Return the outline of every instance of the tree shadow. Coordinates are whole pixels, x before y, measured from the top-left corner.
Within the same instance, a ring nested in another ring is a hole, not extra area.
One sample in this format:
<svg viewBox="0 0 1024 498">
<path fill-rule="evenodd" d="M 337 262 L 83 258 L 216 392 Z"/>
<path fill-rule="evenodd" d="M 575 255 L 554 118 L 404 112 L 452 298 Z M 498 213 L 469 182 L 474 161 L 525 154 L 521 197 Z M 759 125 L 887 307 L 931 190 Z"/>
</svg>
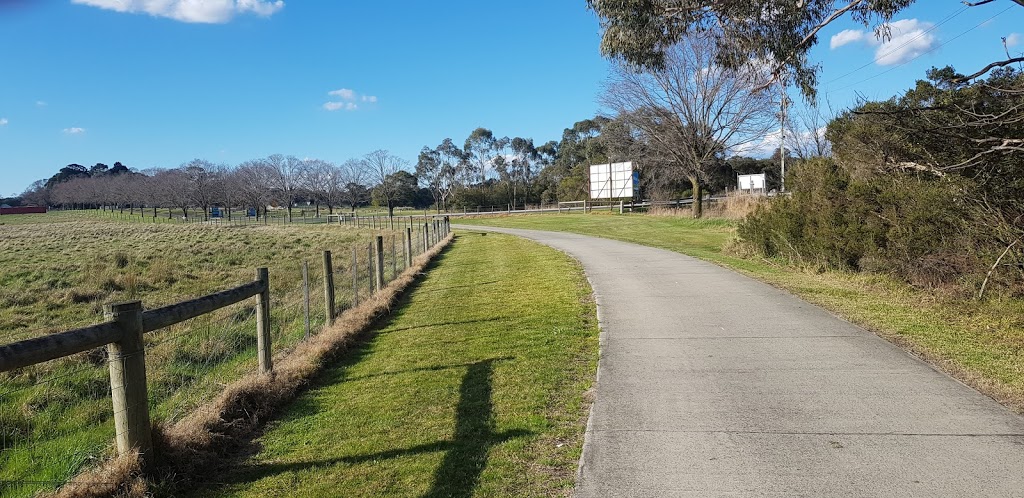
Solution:
<svg viewBox="0 0 1024 498">
<path fill-rule="evenodd" d="M 460 388 L 460 396 L 456 411 L 456 423 L 453 438 L 441 464 L 435 472 L 432 487 L 423 497 L 458 497 L 471 496 L 486 465 L 490 448 L 502 440 L 504 435 L 496 434 L 492 398 L 492 380 L 494 359 L 488 359 L 471 364 L 463 378 Z"/>
<path fill-rule="evenodd" d="M 496 433 L 492 397 L 492 380 L 494 363 L 511 358 L 492 358 L 464 365 L 467 369 L 461 381 L 459 400 L 456 409 L 455 431 L 451 440 L 442 440 L 414 446 L 366 454 L 299 462 L 258 464 L 232 476 L 225 482 L 216 483 L 221 485 L 255 480 L 275 474 L 327 467 L 338 464 L 359 464 L 433 452 L 445 452 L 444 458 L 434 473 L 431 487 L 422 497 L 427 498 L 454 497 L 467 497 L 472 495 L 486 466 L 489 452 L 492 447 L 513 439 L 532 436 L 535 432 L 519 429 Z M 452 365 L 438 368 L 456 368 L 461 365 Z"/>
</svg>

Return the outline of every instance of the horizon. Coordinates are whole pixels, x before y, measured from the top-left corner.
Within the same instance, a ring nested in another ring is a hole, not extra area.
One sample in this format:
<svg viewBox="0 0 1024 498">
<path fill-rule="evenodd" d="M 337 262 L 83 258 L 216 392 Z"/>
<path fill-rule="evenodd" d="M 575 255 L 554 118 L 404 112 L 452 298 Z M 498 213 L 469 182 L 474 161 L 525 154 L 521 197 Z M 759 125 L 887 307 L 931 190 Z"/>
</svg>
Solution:
<svg viewBox="0 0 1024 498">
<path fill-rule="evenodd" d="M 206 4 L 119 2 L 108 0 L 12 3 L 0 7 L 0 26 L 19 46 L 4 57 L 9 74 L 0 84 L 0 195 L 18 196 L 34 181 L 47 179 L 67 164 L 123 163 L 132 169 L 173 168 L 195 158 L 231 165 L 275 153 L 340 162 L 383 148 L 413 163 L 420 149 L 451 137 L 458 144 L 477 126 L 493 130 L 496 135 L 529 137 L 539 144 L 560 139 L 562 130 L 603 111 L 597 100 L 610 63 L 599 54 L 600 25 L 584 1 L 550 4 L 537 0 L 511 5 L 481 5 L 465 1 L 436 5 L 404 4 L 399 7 L 254 1 Z M 1023 12 L 1001 2 L 970 8 L 952 1 L 911 6 L 894 19 L 892 40 L 882 43 L 867 29 L 845 19 L 823 30 L 810 58 L 822 65 L 818 95 L 838 112 L 861 99 L 886 99 L 909 89 L 931 67 L 951 66 L 967 74 L 1004 55 L 1003 37 L 1011 54 L 1021 51 Z M 778 135 L 766 137 L 752 155 L 764 152 Z M 803 103 L 792 89 L 791 99 Z"/>
</svg>

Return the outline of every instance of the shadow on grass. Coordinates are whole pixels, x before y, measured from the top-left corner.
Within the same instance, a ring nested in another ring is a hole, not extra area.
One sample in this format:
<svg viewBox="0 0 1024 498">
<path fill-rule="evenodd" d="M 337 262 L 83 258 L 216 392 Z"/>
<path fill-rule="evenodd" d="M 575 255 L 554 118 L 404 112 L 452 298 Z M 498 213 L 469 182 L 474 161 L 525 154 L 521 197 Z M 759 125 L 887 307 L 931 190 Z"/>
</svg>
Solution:
<svg viewBox="0 0 1024 498">
<path fill-rule="evenodd" d="M 453 438 L 406 448 L 398 448 L 375 453 L 328 458 L 312 461 L 247 465 L 241 460 L 259 449 L 255 445 L 234 464 L 241 466 L 222 474 L 227 480 L 206 483 L 215 488 L 220 486 L 254 481 L 282 473 L 312 469 L 340 464 L 358 464 L 434 452 L 446 452 L 443 461 L 434 473 L 432 485 L 424 497 L 458 496 L 471 496 L 478 484 L 492 447 L 510 440 L 535 435 L 532 431 L 517 429 L 496 433 L 492 397 L 492 377 L 495 363 L 515 359 L 511 357 L 492 358 L 469 363 L 433 366 L 385 372 L 359 377 L 347 377 L 349 370 L 375 352 L 375 339 L 381 330 L 390 326 L 399 315 L 393 312 L 379 317 L 362 333 L 356 336 L 351 344 L 327 361 L 334 363 L 312 379 L 308 388 L 312 391 L 335 383 L 352 381 L 372 377 L 426 371 L 438 371 L 456 368 L 466 368 L 460 387 L 460 395 L 455 414 L 455 429 Z M 278 413 L 278 420 L 299 418 L 316 412 L 321 408 L 306 395 L 301 395 L 284 414 Z M 419 291 L 424 279 L 418 277 L 402 294 L 391 310 L 396 310 L 407 306 L 414 295 Z M 424 274 L 443 263 L 452 245 L 448 245 L 427 265 Z"/>
<path fill-rule="evenodd" d="M 378 332 L 378 334 L 388 334 L 419 329 L 435 327 L 442 327 L 456 325 L 462 325 L 479 323 L 498 322 L 506 319 L 503 317 L 494 317 L 490 318 L 473 320 L 453 321 L 446 322 L 425 324 L 407 327 L 389 329 Z"/>
<path fill-rule="evenodd" d="M 467 369 L 460 386 L 460 395 L 455 414 L 455 429 L 453 438 L 415 446 L 366 454 L 299 462 L 263 464 L 253 465 L 234 482 L 243 482 L 268 477 L 276 474 L 320 468 L 340 464 L 359 464 L 435 452 L 446 452 L 443 460 L 434 473 L 431 488 L 422 497 L 427 498 L 472 496 L 487 463 L 489 450 L 494 446 L 513 439 L 535 435 L 532 431 L 517 429 L 496 433 L 492 399 L 494 363 L 512 358 L 493 358 L 467 364 L 437 367 L 436 370 L 463 367 Z"/>
</svg>

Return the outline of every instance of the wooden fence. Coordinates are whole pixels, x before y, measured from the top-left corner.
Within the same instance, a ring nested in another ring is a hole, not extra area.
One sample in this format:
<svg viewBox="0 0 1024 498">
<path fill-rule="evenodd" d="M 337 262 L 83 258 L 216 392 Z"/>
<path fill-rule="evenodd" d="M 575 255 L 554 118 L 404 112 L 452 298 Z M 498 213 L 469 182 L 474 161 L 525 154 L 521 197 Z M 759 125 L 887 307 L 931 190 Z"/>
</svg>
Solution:
<svg viewBox="0 0 1024 498">
<path fill-rule="evenodd" d="M 261 375 L 273 372 L 271 351 L 269 270 L 258 267 L 254 281 L 231 289 L 156 309 L 144 311 L 140 301 L 104 305 L 104 323 L 0 346 L 0 373 L 88 351 L 106 345 L 109 358 L 110 383 L 116 433 L 115 438 L 119 454 L 137 450 L 143 457 L 152 453 L 152 447 L 147 390 L 144 335 L 255 297 L 258 370 Z M 323 251 L 325 307 L 327 324 L 331 324 L 336 316 L 332 257 L 330 251 Z M 383 237 L 378 235 L 372 247 L 371 259 L 374 287 L 378 292 L 385 286 L 384 253 Z M 448 219 L 439 219 L 423 225 L 423 251 L 444 239 L 450 231 Z M 406 228 L 405 233 L 406 265 L 412 265 L 413 230 Z M 308 324 L 308 285 L 306 319 Z M 353 265 L 353 280 L 358 272 Z M 392 246 L 392 266 L 395 258 Z"/>
</svg>

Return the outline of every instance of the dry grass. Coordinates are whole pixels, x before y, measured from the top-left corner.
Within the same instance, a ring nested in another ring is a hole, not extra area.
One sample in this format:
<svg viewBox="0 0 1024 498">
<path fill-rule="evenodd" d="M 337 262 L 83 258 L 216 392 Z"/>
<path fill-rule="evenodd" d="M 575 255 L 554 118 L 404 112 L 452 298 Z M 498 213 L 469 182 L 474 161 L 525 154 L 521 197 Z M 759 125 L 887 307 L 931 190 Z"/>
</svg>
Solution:
<svg viewBox="0 0 1024 498">
<path fill-rule="evenodd" d="M 156 477 L 155 485 L 164 492 L 186 488 L 190 482 L 200 480 L 216 471 L 223 459 L 247 447 L 252 437 L 280 406 L 294 397 L 330 358 L 345 350 L 354 338 L 369 327 L 380 316 L 387 313 L 400 294 L 451 240 L 451 235 L 444 242 L 415 259 L 413 266 L 407 269 L 383 290 L 341 315 L 334 325 L 298 344 L 290 353 L 277 355 L 273 375 L 250 374 L 228 385 L 216 399 L 202 406 L 173 425 L 154 427 L 154 442 L 157 455 L 148 474 Z M 149 489 L 138 480 L 138 459 L 115 458 L 99 465 L 56 492 L 55 497 L 71 497 L 110 496 L 111 489 L 128 496 L 145 496 Z M 114 487 L 74 485 L 74 481 L 88 482 L 97 480 L 119 483 Z"/>
<path fill-rule="evenodd" d="M 725 198 L 711 202 L 705 201 L 703 216 L 707 218 L 734 220 L 741 220 L 754 211 L 758 205 L 765 203 L 768 198 L 762 195 L 753 195 L 740 192 L 729 192 Z M 692 217 L 692 208 L 688 205 L 680 207 L 656 206 L 650 209 L 647 214 L 651 216 L 662 217 L 679 217 L 688 218 Z"/>
<path fill-rule="evenodd" d="M 76 213 L 54 213 L 0 226 L 0 343 L 12 342 L 103 321 L 102 303 L 141 298 L 148 308 L 179 302 L 251 281 L 256 267 L 270 266 L 272 339 L 275 354 L 295 348 L 304 336 L 301 261 L 310 261 L 312 331 L 324 322 L 321 261 L 323 249 L 333 249 L 337 303 L 346 308 L 352 300 L 351 249 L 357 247 L 360 297 L 366 296 L 369 283 L 366 248 L 374 234 L 387 233 L 349 227 L 314 225 L 230 227 L 136 224 L 98 220 Z M 105 347 L 88 352 L 0 374 L 0 497 L 29 495 L 58 486 L 108 453 L 114 430 Z M 151 417 L 169 426 L 218 395 L 226 384 L 255 369 L 255 324 L 251 302 L 246 302 L 146 335 L 146 363 Z M 391 253 L 386 250 L 386 268 L 390 271 Z"/>
</svg>

